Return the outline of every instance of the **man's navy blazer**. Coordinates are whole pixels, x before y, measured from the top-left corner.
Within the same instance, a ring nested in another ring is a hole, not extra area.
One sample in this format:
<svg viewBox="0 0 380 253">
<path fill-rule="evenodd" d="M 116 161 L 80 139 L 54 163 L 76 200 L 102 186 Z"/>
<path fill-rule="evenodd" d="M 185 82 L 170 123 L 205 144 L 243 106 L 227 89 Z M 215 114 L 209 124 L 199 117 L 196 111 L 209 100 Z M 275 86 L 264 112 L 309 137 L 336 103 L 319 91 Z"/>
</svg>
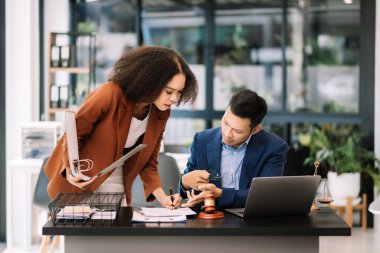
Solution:
<svg viewBox="0 0 380 253">
<path fill-rule="evenodd" d="M 211 175 L 220 175 L 220 170 L 222 146 L 222 140 L 221 127 L 203 131 L 195 134 L 190 150 L 191 155 L 184 170 L 184 174 L 188 173 L 194 170 L 206 170 L 211 174 L 210 178 L 210 182 L 222 189 L 222 195 L 217 201 L 217 208 L 244 207 L 247 197 L 252 179 L 256 177 L 281 176 L 283 172 L 288 146 L 282 139 L 275 135 L 264 130 L 261 131 L 252 136 L 247 146 L 246 152 L 243 161 L 239 185 L 239 191 L 232 188 L 222 188 L 221 181 L 216 179 Z M 181 186 L 181 179 L 179 185 L 179 192 L 183 198 L 187 198 L 186 193 Z"/>
</svg>

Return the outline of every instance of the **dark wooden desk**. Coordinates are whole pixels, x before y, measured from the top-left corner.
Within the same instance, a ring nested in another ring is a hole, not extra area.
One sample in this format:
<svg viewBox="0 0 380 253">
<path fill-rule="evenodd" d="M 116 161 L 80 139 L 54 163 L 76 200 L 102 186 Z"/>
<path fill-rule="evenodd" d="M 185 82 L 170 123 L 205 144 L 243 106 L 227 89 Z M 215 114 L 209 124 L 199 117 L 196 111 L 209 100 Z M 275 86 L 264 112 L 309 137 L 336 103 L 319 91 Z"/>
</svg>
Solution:
<svg viewBox="0 0 380 253">
<path fill-rule="evenodd" d="M 198 251 L 210 253 L 215 252 L 219 253 L 224 252 L 233 253 L 237 251 L 242 252 L 319 252 L 319 236 L 348 236 L 352 233 L 350 228 L 331 208 L 323 207 L 320 211 L 312 212 L 306 216 L 256 218 L 244 220 L 226 213 L 225 219 L 212 221 L 189 218 L 186 223 L 131 223 L 132 208 L 125 207 L 120 209 L 118 216 L 113 224 L 108 223 L 102 224 L 98 223 L 54 225 L 49 220 L 43 228 L 43 235 L 64 235 L 64 243 L 65 251 L 69 253 L 82 252 L 139 252 L 191 252 Z"/>
</svg>

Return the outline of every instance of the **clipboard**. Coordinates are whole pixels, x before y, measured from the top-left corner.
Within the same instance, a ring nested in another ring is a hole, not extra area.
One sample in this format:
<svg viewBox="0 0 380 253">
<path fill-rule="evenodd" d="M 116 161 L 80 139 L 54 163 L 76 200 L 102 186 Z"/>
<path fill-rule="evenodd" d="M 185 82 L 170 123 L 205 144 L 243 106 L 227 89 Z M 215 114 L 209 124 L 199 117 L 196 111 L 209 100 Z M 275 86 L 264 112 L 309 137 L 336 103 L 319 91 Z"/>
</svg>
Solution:
<svg viewBox="0 0 380 253">
<path fill-rule="evenodd" d="M 146 147 L 147 147 L 147 144 L 140 144 L 126 154 L 110 165 L 108 166 L 98 173 L 95 175 L 99 176 L 103 175 L 116 168 L 123 165 L 125 161 L 140 151 Z"/>
<path fill-rule="evenodd" d="M 81 176 L 83 181 L 87 181 L 91 179 L 92 178 L 87 176 L 83 174 L 82 174 L 81 170 L 74 165 L 74 161 L 79 161 L 79 154 L 78 145 L 77 130 L 76 125 L 75 112 L 71 111 L 66 111 L 65 114 L 66 138 L 67 139 L 68 155 L 71 174 L 75 177 Z M 92 169 L 92 164 L 88 163 L 91 167 Z"/>
<path fill-rule="evenodd" d="M 74 164 L 75 161 L 80 161 L 79 158 L 78 144 L 77 133 L 76 125 L 75 112 L 71 111 L 66 111 L 65 115 L 66 127 L 66 131 L 68 151 L 69 160 L 71 173 L 74 176 L 81 176 L 83 181 L 87 181 L 93 178 L 85 175 L 84 175 L 80 169 L 81 165 L 79 163 L 76 167 Z M 108 166 L 95 175 L 99 176 L 103 175 L 116 168 L 123 165 L 124 162 L 131 157 L 143 149 L 148 145 L 146 144 L 140 144 L 113 163 Z M 92 160 L 86 159 L 85 160 L 91 168 L 89 170 L 92 168 Z"/>
</svg>

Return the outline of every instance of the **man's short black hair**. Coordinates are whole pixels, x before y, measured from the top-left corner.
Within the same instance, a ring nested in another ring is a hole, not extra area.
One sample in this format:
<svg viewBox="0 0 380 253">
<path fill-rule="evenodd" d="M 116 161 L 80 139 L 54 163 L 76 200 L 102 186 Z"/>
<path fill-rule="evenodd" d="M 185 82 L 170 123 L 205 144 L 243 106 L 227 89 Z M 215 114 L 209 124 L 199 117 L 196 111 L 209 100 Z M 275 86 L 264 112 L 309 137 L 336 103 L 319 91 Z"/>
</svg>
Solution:
<svg viewBox="0 0 380 253">
<path fill-rule="evenodd" d="M 231 99 L 229 105 L 232 113 L 239 117 L 244 118 L 249 118 L 251 122 L 251 127 L 253 128 L 260 124 L 265 116 L 267 112 L 268 108 L 265 99 L 260 96 L 255 92 L 251 90 L 247 89 L 243 89 L 234 95 Z"/>
</svg>

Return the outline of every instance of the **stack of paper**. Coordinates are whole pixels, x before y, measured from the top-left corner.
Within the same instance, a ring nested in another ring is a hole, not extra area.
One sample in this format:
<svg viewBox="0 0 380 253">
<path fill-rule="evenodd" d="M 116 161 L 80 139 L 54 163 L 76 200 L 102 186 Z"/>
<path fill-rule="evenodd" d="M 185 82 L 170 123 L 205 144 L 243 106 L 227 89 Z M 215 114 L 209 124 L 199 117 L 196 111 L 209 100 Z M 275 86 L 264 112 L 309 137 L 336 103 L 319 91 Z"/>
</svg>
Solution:
<svg viewBox="0 0 380 253">
<path fill-rule="evenodd" d="M 157 223 L 162 222 L 186 222 L 187 218 L 186 219 L 186 215 L 193 215 L 197 214 L 194 212 L 189 208 L 181 208 L 172 210 L 164 208 L 151 208 L 141 207 L 142 211 L 136 210 L 135 209 L 133 214 L 132 221 L 133 222 L 153 222 Z"/>
<path fill-rule="evenodd" d="M 116 218 L 117 212 L 112 210 L 101 210 L 96 208 L 92 208 L 89 206 L 84 205 L 82 206 L 66 206 L 60 210 L 57 214 L 57 218 L 60 219 L 87 219 L 91 217 L 91 219 L 96 220 L 113 220 Z"/>
<path fill-rule="evenodd" d="M 57 218 L 60 219 L 85 219 L 89 218 L 92 213 L 92 208 L 91 210 L 90 206 L 82 205 L 84 206 L 66 206 L 60 210 L 57 214 Z"/>
<path fill-rule="evenodd" d="M 114 220 L 116 218 L 117 212 L 115 211 L 95 211 L 91 217 L 91 219 L 96 220 Z"/>
<path fill-rule="evenodd" d="M 191 215 L 195 215 L 196 213 L 189 208 L 180 208 L 171 210 L 166 208 L 160 208 L 154 207 L 156 208 L 148 207 L 141 207 L 142 211 L 146 216 L 163 217 L 167 217 L 180 216 L 185 215 L 183 216 Z"/>
</svg>

